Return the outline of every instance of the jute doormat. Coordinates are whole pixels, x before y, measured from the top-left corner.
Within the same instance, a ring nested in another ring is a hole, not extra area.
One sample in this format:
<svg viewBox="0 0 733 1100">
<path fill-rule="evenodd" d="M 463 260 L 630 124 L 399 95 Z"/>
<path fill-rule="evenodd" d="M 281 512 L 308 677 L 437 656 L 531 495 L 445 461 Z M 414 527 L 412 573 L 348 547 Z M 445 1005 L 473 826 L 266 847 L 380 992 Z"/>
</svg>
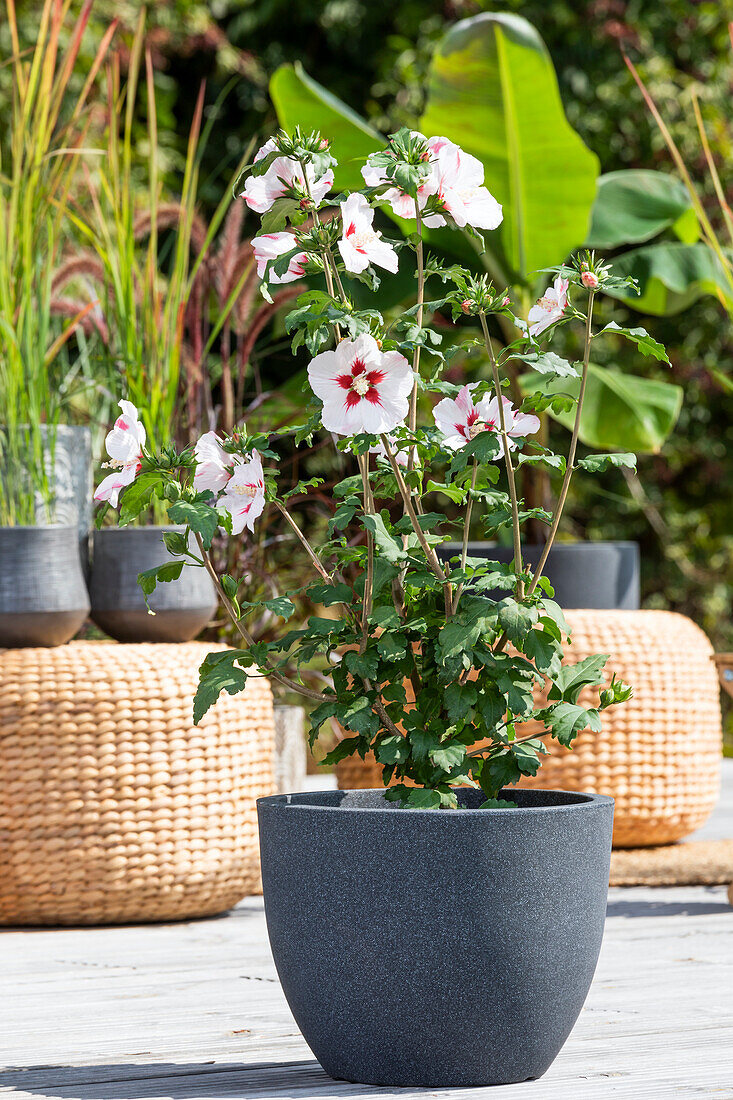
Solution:
<svg viewBox="0 0 733 1100">
<path fill-rule="evenodd" d="M 666 846 L 631 849 L 613 850 L 611 862 L 610 886 L 627 886 L 727 885 L 733 883 L 733 839 L 708 841 L 693 841 Z"/>
</svg>

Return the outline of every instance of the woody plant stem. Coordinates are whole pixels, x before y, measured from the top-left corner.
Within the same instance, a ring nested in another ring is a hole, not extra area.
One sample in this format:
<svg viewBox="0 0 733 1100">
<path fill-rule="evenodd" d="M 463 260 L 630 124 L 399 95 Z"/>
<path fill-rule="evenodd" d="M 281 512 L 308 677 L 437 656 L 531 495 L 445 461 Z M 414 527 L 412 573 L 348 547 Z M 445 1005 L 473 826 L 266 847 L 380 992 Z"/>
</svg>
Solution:
<svg viewBox="0 0 733 1100">
<path fill-rule="evenodd" d="M 578 401 L 566 468 L 551 527 L 548 538 L 527 592 L 528 596 L 534 592 L 541 577 L 557 533 L 567 497 L 572 476 L 575 466 L 575 460 L 588 374 L 592 333 L 592 315 L 595 294 L 590 290 L 586 320 L 583 365 Z"/>
<path fill-rule="evenodd" d="M 194 532 L 197 543 L 205 568 L 212 580 L 224 608 L 238 633 L 248 647 L 254 646 L 255 640 L 240 620 L 233 604 L 225 592 L 218 575 L 204 546 L 201 536 L 198 532 Z M 284 687 L 316 702 L 330 701 L 332 696 L 313 690 L 288 678 L 271 666 L 266 670 L 269 676 Z"/>
<path fill-rule="evenodd" d="M 506 424 L 501 386 L 497 363 L 484 311 L 480 310 L 479 316 L 485 343 L 491 366 L 493 382 L 499 410 L 499 420 L 505 460 L 512 515 L 514 562 L 515 571 L 518 575 L 516 596 L 520 601 L 524 596 L 524 583 L 521 575 L 523 571 L 521 544 L 520 520 L 513 463 L 511 458 L 510 441 L 506 428 Z"/>
</svg>

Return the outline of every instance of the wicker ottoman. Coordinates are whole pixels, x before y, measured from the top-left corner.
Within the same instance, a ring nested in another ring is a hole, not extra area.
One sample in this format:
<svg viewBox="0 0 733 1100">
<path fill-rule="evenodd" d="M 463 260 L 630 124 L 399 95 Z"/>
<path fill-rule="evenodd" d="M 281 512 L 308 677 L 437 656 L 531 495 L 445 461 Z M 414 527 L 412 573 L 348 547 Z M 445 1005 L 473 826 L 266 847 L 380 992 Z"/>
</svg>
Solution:
<svg viewBox="0 0 733 1100">
<path fill-rule="evenodd" d="M 712 647 L 704 633 L 686 616 L 664 611 L 571 610 L 565 613 L 572 630 L 571 660 L 576 661 L 597 652 L 610 654 L 608 668 L 634 687 L 634 698 L 603 713 L 602 733 L 582 732 L 571 751 L 546 738 L 549 752 L 537 777 L 523 781 L 522 786 L 553 788 L 602 793 L 615 797 L 614 846 L 621 847 L 660 845 L 680 839 L 701 826 L 709 816 L 718 798 L 722 739 L 719 687 Z M 341 789 L 381 786 L 381 769 L 371 756 L 364 761 L 357 757 L 344 760 L 337 767 L 338 784 Z"/>
<path fill-rule="evenodd" d="M 200 643 L 119 645 L 105 642 L 78 642 L 58 648 L 0 650 L 0 924 L 65 925 L 157 921 L 198 917 L 222 912 L 260 887 L 255 798 L 273 793 L 274 722 L 270 684 L 261 677 L 250 678 L 246 691 L 235 697 L 224 694 L 198 727 L 192 726 L 192 701 L 201 661 L 215 646 Z"/>
</svg>

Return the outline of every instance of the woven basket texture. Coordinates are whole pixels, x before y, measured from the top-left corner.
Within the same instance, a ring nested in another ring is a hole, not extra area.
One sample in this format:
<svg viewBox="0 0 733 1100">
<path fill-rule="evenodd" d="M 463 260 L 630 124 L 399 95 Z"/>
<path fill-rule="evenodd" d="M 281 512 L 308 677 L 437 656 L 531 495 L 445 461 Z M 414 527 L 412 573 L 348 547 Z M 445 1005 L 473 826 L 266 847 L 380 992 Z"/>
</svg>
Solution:
<svg viewBox="0 0 733 1100">
<path fill-rule="evenodd" d="M 226 911 L 244 896 L 261 891 L 255 798 L 274 793 L 274 719 L 269 682 L 252 676 L 243 694 L 222 696 L 197 728 L 192 725 L 192 700 L 198 681 L 198 668 L 206 654 L 219 647 L 203 643 L 122 645 L 82 641 L 61 647 L 0 650 L 0 925 L 66 925 L 158 921 L 198 917 Z"/>
<path fill-rule="evenodd" d="M 722 733 L 718 678 L 711 645 L 703 631 L 681 614 L 663 611 L 574 610 L 564 612 L 572 631 L 572 644 L 568 656 L 574 662 L 595 653 L 609 653 L 608 679 L 613 672 L 634 687 L 634 698 L 602 713 L 602 733 L 581 732 L 570 751 L 547 738 L 548 755 L 536 777 L 524 780 L 521 786 L 605 793 L 615 798 L 614 847 L 631 847 L 667 844 L 684 837 L 702 825 L 713 810 L 719 792 Z M 349 757 L 336 766 L 340 789 L 381 787 L 381 769 L 370 754 L 365 761 Z M 595 696 L 590 692 L 580 698 L 591 706 Z M 523 726 L 522 732 L 532 733 L 531 727 Z"/>
</svg>

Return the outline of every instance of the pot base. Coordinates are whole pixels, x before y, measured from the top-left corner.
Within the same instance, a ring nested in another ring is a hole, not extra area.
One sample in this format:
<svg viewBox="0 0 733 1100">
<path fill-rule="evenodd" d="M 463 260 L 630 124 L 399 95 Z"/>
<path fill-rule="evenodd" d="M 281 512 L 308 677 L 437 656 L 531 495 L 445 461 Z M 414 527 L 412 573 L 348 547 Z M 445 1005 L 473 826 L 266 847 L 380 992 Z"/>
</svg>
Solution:
<svg viewBox="0 0 733 1100">
<path fill-rule="evenodd" d="M 54 647 L 65 644 L 71 640 L 87 619 L 87 609 L 80 610 L 35 612 L 0 613 L 0 648 Z"/>
<path fill-rule="evenodd" d="M 212 608 L 209 606 L 201 608 L 188 608 L 184 610 L 165 609 L 152 614 L 146 611 L 118 609 L 110 610 L 94 608 L 89 616 L 95 624 L 109 636 L 122 643 L 148 642 L 187 642 L 193 640 L 206 626 L 212 618 Z"/>
</svg>

